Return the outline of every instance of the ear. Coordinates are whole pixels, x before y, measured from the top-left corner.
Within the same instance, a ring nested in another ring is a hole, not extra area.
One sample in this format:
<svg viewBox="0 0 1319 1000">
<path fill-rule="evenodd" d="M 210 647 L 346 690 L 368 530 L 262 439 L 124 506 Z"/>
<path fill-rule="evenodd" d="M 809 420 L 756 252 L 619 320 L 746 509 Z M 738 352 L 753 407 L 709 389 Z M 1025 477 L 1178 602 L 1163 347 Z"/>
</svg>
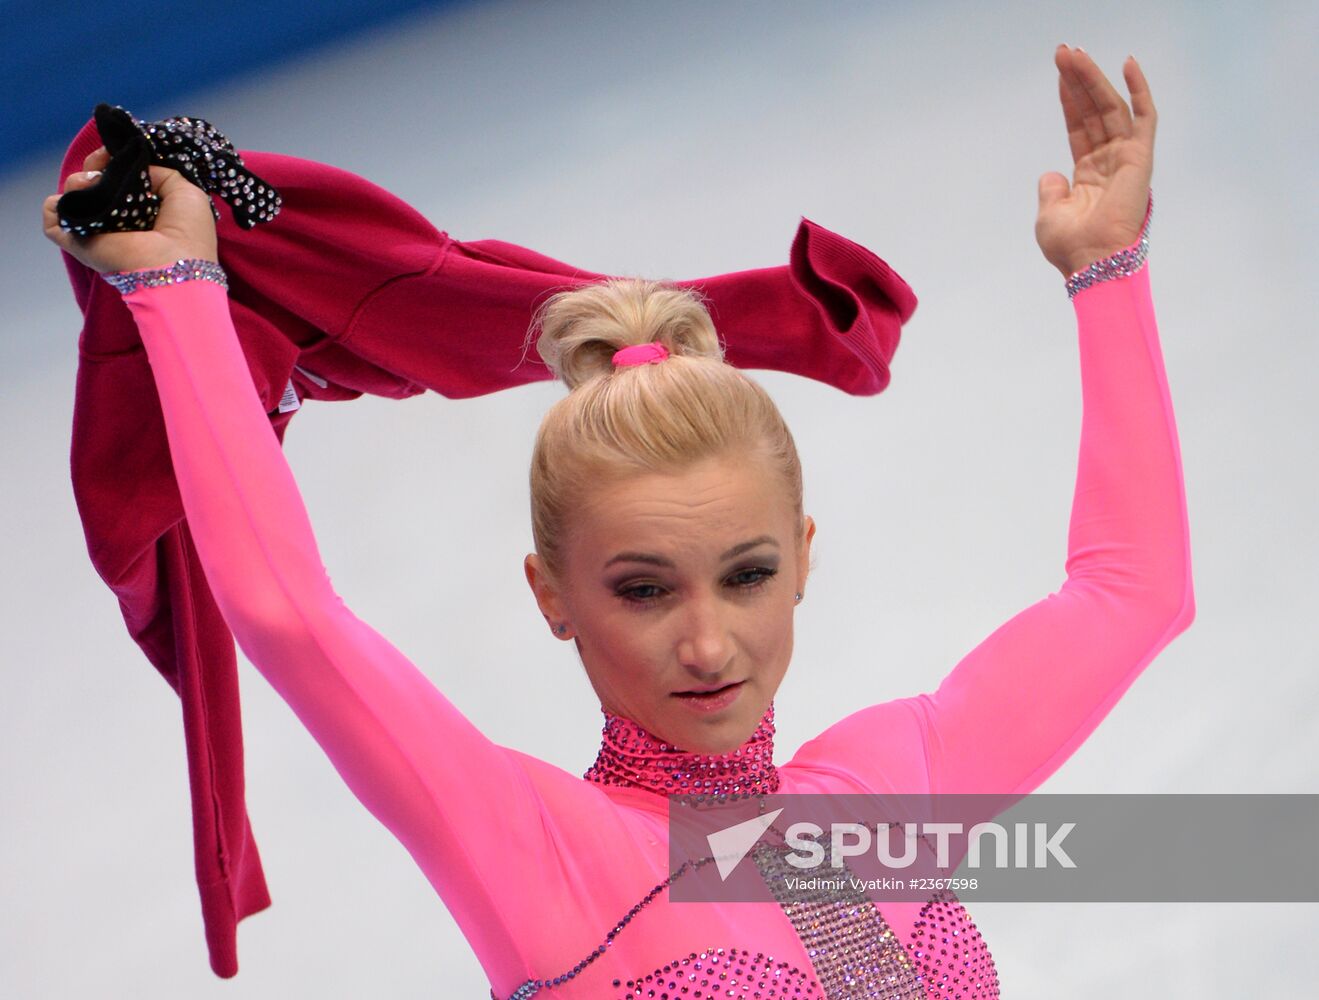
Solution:
<svg viewBox="0 0 1319 1000">
<path fill-rule="evenodd" d="M 524 573 L 540 610 L 555 637 L 566 640 L 573 634 L 570 626 L 565 633 L 560 634 L 554 630 L 561 624 L 567 624 L 562 601 L 557 585 L 545 569 L 544 565 L 539 555 L 533 553 L 526 556 L 524 563 Z"/>
<path fill-rule="evenodd" d="M 807 579 L 810 569 L 810 561 L 811 547 L 816 528 L 813 518 L 808 515 L 804 519 L 804 527 L 801 545 L 798 554 L 798 562 L 796 586 L 797 592 L 804 594 Z"/>
</svg>

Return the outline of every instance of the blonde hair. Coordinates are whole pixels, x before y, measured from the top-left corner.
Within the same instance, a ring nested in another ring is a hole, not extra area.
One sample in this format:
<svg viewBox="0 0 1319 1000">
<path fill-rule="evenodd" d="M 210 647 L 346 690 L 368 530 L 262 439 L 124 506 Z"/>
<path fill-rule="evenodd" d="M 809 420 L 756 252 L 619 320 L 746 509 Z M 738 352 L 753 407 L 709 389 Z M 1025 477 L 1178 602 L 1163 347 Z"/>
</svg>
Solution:
<svg viewBox="0 0 1319 1000">
<path fill-rule="evenodd" d="M 552 296 L 538 311 L 531 330 L 544 363 L 572 390 L 546 413 L 536 437 L 530 471 L 532 529 L 536 549 L 549 575 L 561 579 L 564 546 L 572 510 L 579 508 L 591 484 L 645 472 L 677 472 L 706 457 L 761 456 L 781 475 L 797 516 L 799 541 L 802 530 L 802 474 L 795 443 L 774 402 L 762 387 L 723 360 L 723 351 L 708 311 L 694 292 L 657 282 L 634 279 L 613 279 Z M 655 341 L 663 344 L 671 355 L 660 363 L 613 367 L 612 356 L 619 348 Z"/>
</svg>

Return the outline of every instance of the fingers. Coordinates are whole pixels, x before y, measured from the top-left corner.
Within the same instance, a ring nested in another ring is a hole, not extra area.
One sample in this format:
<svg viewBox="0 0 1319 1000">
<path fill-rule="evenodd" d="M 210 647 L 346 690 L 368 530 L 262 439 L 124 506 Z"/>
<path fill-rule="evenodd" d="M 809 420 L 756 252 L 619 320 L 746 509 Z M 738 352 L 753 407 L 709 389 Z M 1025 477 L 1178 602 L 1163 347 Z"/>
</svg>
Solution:
<svg viewBox="0 0 1319 1000">
<path fill-rule="evenodd" d="M 1091 57 L 1080 49 L 1072 50 L 1069 68 L 1077 85 L 1089 100 L 1089 112 L 1086 118 L 1087 131 L 1096 145 L 1115 139 L 1131 137 L 1133 129 L 1131 114 L 1127 105 Z"/>
<path fill-rule="evenodd" d="M 1096 143 L 1087 127 L 1086 118 L 1091 107 L 1089 98 L 1082 87 L 1078 86 L 1070 67 L 1071 52 L 1066 45 L 1059 45 L 1055 52 L 1055 63 L 1059 71 L 1059 93 L 1070 147 L 1074 161 L 1078 161 L 1090 152 Z"/>
<path fill-rule="evenodd" d="M 83 170 L 87 171 L 104 170 L 111 158 L 105 146 L 102 146 L 86 156 L 83 165 Z"/>
<path fill-rule="evenodd" d="M 69 249 L 75 237 L 60 227 L 56 205 L 60 201 L 61 194 L 52 194 L 44 200 L 42 208 L 42 224 L 45 235 L 62 248 Z M 62 187 L 63 192 L 78 190 L 94 185 L 99 179 L 99 171 L 89 173 L 85 171 L 68 175 Z"/>
<path fill-rule="evenodd" d="M 62 228 L 59 223 L 57 207 L 61 194 L 52 194 L 44 200 L 42 208 L 42 219 L 43 231 L 47 238 L 62 248 L 68 250 L 75 246 L 77 237 Z M 101 172 L 98 168 L 74 173 L 67 176 L 62 187 L 62 192 L 75 191 L 93 186 L 100 180 Z M 86 159 L 93 162 L 94 153 Z"/>
<path fill-rule="evenodd" d="M 47 239 L 63 249 L 68 250 L 72 248 L 74 239 L 73 235 L 60 227 L 56 209 L 60 196 L 56 194 L 48 197 L 44 200 L 42 208 L 42 218 L 43 232 Z"/>
<path fill-rule="evenodd" d="M 1134 114 L 1133 135 L 1152 148 L 1157 121 L 1157 115 L 1148 84 L 1141 69 L 1134 56 L 1128 56 L 1123 67 L 1123 73 L 1131 98 L 1131 106 Z"/>
<path fill-rule="evenodd" d="M 59 229 L 56 208 L 60 195 L 51 195 L 44 200 L 42 208 L 42 221 L 43 231 L 47 237 L 58 243 L 57 237 Z"/>
<path fill-rule="evenodd" d="M 66 178 L 63 187 L 64 192 L 90 187 L 97 183 L 101 176 L 101 171 L 94 170 L 72 173 Z"/>
</svg>

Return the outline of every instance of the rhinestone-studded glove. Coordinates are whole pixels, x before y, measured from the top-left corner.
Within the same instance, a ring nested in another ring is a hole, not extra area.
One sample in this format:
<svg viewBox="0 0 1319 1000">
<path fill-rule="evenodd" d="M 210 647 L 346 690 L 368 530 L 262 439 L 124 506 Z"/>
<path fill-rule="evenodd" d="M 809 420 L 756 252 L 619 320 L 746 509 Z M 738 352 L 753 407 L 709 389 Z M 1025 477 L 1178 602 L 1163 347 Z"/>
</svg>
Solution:
<svg viewBox="0 0 1319 1000">
<path fill-rule="evenodd" d="M 149 123 L 138 120 L 123 108 L 102 103 L 94 109 L 95 123 L 111 159 L 96 185 L 63 194 L 55 207 L 62 227 L 80 237 L 115 231 L 151 229 L 159 210 L 159 197 L 152 192 L 148 166 L 152 164 L 173 169 L 206 192 L 218 195 L 229 204 L 235 222 L 243 229 L 251 229 L 259 222 L 271 221 L 278 212 L 282 201 L 275 189 L 247 170 L 232 143 L 206 120 L 179 116 Z M 218 221 L 220 211 L 212 204 L 213 213 Z"/>
</svg>

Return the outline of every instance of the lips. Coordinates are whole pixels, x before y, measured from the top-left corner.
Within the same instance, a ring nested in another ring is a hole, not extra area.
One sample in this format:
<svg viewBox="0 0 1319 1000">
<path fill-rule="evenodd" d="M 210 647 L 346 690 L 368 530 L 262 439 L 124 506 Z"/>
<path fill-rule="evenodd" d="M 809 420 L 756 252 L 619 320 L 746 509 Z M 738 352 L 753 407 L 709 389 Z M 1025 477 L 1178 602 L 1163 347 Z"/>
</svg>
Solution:
<svg viewBox="0 0 1319 1000">
<path fill-rule="evenodd" d="M 739 681 L 716 688 L 697 689 L 692 691 L 678 692 L 673 695 L 679 702 L 696 711 L 713 712 L 729 707 L 739 696 L 745 681 Z"/>
<path fill-rule="evenodd" d="M 720 685 L 709 687 L 705 687 L 678 692 L 679 695 L 705 695 L 714 693 L 736 685 L 742 682 L 731 682 Z"/>
</svg>

